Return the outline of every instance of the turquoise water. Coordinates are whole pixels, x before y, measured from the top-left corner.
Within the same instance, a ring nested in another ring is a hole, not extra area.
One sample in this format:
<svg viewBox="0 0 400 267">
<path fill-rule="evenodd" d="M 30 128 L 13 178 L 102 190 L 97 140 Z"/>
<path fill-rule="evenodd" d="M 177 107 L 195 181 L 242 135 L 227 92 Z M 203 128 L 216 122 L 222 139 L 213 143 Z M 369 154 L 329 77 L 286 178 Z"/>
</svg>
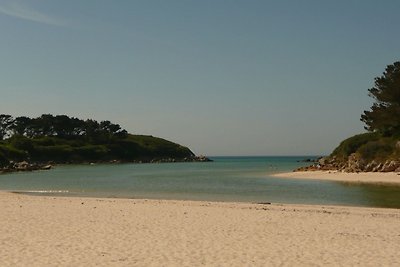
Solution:
<svg viewBox="0 0 400 267">
<path fill-rule="evenodd" d="M 257 202 L 340 205 L 400 208 L 400 186 L 393 186 L 353 185 L 337 182 L 274 178 L 269 175 L 276 173 L 288 171 L 305 164 L 297 162 L 305 157 L 214 157 L 215 162 L 198 163 L 129 164 L 103 165 L 73 165 L 59 166 L 49 171 L 43 171 L 19 173 L 0 175 L 0 190 L 26 192 L 34 194 L 101 197 L 140 198 L 218 201 Z"/>
</svg>

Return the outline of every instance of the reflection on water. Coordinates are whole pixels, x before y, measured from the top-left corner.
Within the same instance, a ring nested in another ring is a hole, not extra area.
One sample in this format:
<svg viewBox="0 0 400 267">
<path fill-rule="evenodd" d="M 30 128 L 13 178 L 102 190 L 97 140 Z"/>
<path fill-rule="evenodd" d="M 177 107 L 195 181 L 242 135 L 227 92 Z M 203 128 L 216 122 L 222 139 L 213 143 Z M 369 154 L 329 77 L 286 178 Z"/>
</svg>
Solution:
<svg viewBox="0 0 400 267">
<path fill-rule="evenodd" d="M 342 182 L 341 184 L 346 187 L 352 188 L 353 191 L 354 188 L 358 189 L 360 194 L 362 194 L 363 200 L 368 204 L 367 206 L 379 207 L 396 208 L 400 208 L 400 185 L 394 184 L 395 185 L 377 184 L 366 184 L 344 183 Z"/>
<path fill-rule="evenodd" d="M 284 179 L 268 176 L 273 173 L 289 171 L 304 164 L 296 162 L 303 157 L 223 157 L 214 158 L 215 162 L 203 163 L 140 164 L 102 165 L 88 166 L 90 165 L 59 166 L 52 170 L 27 173 L 19 173 L 0 175 L 0 190 L 29 192 L 33 194 L 106 197 L 171 199 L 219 201 L 264 202 L 284 203 L 345 205 L 400 208 L 400 186 L 391 186 L 356 184 L 349 184 L 327 181 L 318 181 L 291 179 Z"/>
</svg>

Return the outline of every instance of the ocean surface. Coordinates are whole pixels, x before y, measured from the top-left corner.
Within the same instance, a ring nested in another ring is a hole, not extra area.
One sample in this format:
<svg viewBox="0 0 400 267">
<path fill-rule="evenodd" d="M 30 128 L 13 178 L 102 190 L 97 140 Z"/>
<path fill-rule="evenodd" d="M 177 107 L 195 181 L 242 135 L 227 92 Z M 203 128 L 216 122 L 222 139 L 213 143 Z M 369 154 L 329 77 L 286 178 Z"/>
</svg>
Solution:
<svg viewBox="0 0 400 267">
<path fill-rule="evenodd" d="M 49 171 L 24 172 L 0 175 L 0 190 L 14 191 L 32 194 L 97 197 L 134 198 L 188 200 L 220 201 L 288 203 L 307 204 L 382 207 L 400 208 L 400 186 L 366 185 L 361 185 L 338 182 L 274 178 L 272 174 L 280 172 L 286 172 L 308 163 L 297 162 L 308 157 L 211 157 L 215 162 L 195 163 L 130 164 L 69 165 L 57 166 Z"/>
</svg>

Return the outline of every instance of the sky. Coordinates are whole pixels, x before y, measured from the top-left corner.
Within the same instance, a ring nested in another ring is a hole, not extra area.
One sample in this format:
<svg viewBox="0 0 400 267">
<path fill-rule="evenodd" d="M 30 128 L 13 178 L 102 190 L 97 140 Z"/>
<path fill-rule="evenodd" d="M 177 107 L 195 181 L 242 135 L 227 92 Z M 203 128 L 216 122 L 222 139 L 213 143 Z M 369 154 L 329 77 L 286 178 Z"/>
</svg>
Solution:
<svg viewBox="0 0 400 267">
<path fill-rule="evenodd" d="M 0 0 L 0 114 L 35 117 L 44 114 L 64 114 L 84 119 L 109 120 L 120 125 L 131 133 L 158 136 L 189 147 L 194 153 L 211 156 L 222 155 L 327 155 L 344 139 L 365 131 L 359 117 L 363 111 L 369 109 L 373 101 L 368 95 L 368 89 L 373 86 L 374 78 L 382 74 L 386 66 L 400 59 L 400 39 L 398 14 L 400 10 L 400 0 L 342 0 L 330 1 L 308 0 L 201 0 L 118 1 L 94 0 Z"/>
</svg>

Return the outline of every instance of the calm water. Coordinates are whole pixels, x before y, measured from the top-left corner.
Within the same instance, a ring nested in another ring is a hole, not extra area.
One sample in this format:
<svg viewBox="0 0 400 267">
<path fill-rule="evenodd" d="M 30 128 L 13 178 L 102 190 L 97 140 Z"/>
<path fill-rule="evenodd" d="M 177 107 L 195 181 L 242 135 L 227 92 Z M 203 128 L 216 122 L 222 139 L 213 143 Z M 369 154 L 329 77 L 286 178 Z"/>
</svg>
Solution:
<svg viewBox="0 0 400 267">
<path fill-rule="evenodd" d="M 139 198 L 174 199 L 218 201 L 260 202 L 343 205 L 400 208 L 400 186 L 351 185 L 337 182 L 285 179 L 270 177 L 274 173 L 288 171 L 305 164 L 296 161 L 305 157 L 216 157 L 214 162 L 206 163 L 127 164 L 115 165 L 88 165 L 58 166 L 52 170 L 26 173 L 16 173 L 4 175 L 0 175 L 0 190 L 19 191 L 37 194 L 79 196 Z"/>
</svg>

